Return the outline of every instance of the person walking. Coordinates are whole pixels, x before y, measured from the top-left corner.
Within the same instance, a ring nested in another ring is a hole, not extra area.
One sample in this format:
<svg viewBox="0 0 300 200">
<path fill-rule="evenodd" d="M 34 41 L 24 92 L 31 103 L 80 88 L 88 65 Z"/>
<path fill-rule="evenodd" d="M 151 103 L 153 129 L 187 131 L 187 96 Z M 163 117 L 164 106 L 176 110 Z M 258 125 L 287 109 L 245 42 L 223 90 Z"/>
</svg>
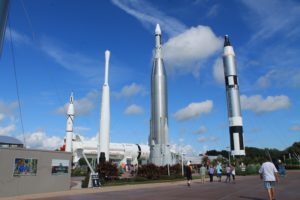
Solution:
<svg viewBox="0 0 300 200">
<path fill-rule="evenodd" d="M 231 167 L 231 170 L 232 182 L 235 183 L 235 178 L 236 172 L 235 171 L 235 167 L 233 164 Z"/>
<path fill-rule="evenodd" d="M 279 181 L 278 172 L 275 166 L 272 162 L 269 161 L 269 158 L 266 158 L 266 162 L 263 163 L 259 170 L 260 177 L 264 180 L 264 186 L 267 190 L 269 198 L 269 200 L 275 200 L 275 182 L 277 182 Z"/>
<path fill-rule="evenodd" d="M 231 181 L 231 168 L 229 164 L 228 164 L 226 168 L 226 180 L 225 181 L 226 183 Z"/>
<path fill-rule="evenodd" d="M 208 170 L 208 174 L 210 178 L 210 182 L 214 182 L 213 181 L 214 167 L 211 165 L 210 165 Z"/>
<path fill-rule="evenodd" d="M 216 167 L 216 171 L 218 179 L 218 182 L 221 182 L 222 172 L 222 168 L 221 163 L 218 162 L 217 166 Z"/>
<path fill-rule="evenodd" d="M 189 188 L 191 186 L 192 174 L 192 168 L 191 163 L 192 162 L 188 161 L 186 167 L 186 172 L 187 184 Z"/>
<path fill-rule="evenodd" d="M 199 172 L 200 173 L 201 181 L 204 185 L 205 182 L 205 178 L 207 169 L 206 168 L 204 165 L 201 165 Z"/>
</svg>

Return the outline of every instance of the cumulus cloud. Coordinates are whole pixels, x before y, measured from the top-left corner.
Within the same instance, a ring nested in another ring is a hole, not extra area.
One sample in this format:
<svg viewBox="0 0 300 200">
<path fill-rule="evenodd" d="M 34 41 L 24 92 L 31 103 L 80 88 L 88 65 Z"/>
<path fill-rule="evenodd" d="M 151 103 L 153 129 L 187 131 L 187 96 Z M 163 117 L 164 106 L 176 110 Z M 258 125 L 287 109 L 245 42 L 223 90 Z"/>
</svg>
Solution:
<svg viewBox="0 0 300 200">
<path fill-rule="evenodd" d="M 222 39 L 214 34 L 210 27 L 200 25 L 196 27 L 193 27 L 178 35 L 170 39 L 163 45 L 163 49 L 164 59 L 166 63 L 166 67 L 169 73 L 192 73 L 196 76 L 199 76 L 199 68 L 200 70 L 199 62 L 203 61 L 213 55 L 222 48 Z"/>
<path fill-rule="evenodd" d="M 288 97 L 284 95 L 276 96 L 269 96 L 264 99 L 261 95 L 257 95 L 246 97 L 248 96 L 242 95 L 241 98 L 241 105 L 242 109 L 247 110 L 251 110 L 257 113 L 270 112 L 277 110 L 290 108 L 289 107 L 290 105 L 290 101 Z"/>
<path fill-rule="evenodd" d="M 289 131 L 293 131 L 297 132 L 300 131 L 300 125 L 291 125 L 293 126 L 289 127 Z"/>
<path fill-rule="evenodd" d="M 210 113 L 213 107 L 213 103 L 211 100 L 207 100 L 203 102 L 193 103 L 189 104 L 188 106 L 176 112 L 174 116 L 177 121 L 183 121 L 193 119 L 200 116 L 201 114 L 206 113 Z"/>
<path fill-rule="evenodd" d="M 182 32 L 186 29 L 186 26 L 173 17 L 168 16 L 153 6 L 149 3 L 145 1 L 133 0 L 112 0 L 112 3 L 116 6 L 123 10 L 130 15 L 134 17 L 142 23 L 146 28 L 152 32 L 154 32 L 155 26 L 158 23 L 163 27 L 163 31 L 167 33 L 168 35 L 172 36 Z"/>
<path fill-rule="evenodd" d="M 199 127 L 195 132 L 197 134 L 202 134 L 206 132 L 207 132 L 207 130 L 206 126 L 203 125 Z"/>
<path fill-rule="evenodd" d="M 44 131 L 40 130 L 38 130 L 34 132 L 29 134 L 26 134 L 26 144 L 27 148 L 38 149 L 42 149 L 53 150 L 57 149 L 61 146 L 63 145 L 63 138 L 62 138 L 55 136 L 51 136 L 47 135 Z M 20 135 L 16 137 L 22 141 L 23 141 L 23 136 Z"/>
<path fill-rule="evenodd" d="M 18 102 L 16 101 L 10 103 L 6 103 L 6 102 L 0 100 L 0 112 L 2 120 L 6 118 L 7 117 L 13 117 L 14 110 L 18 108 Z"/>
<path fill-rule="evenodd" d="M 143 108 L 135 104 L 131 104 L 133 105 L 128 106 L 125 111 L 124 114 L 131 115 L 136 114 L 140 114 L 144 112 Z"/>
<path fill-rule="evenodd" d="M 16 128 L 14 124 L 10 124 L 12 125 L 9 125 L 5 127 L 0 127 L 0 135 L 10 135 L 15 129 Z"/>
<path fill-rule="evenodd" d="M 264 75 L 259 78 L 256 82 L 256 85 L 261 88 L 267 88 L 271 86 L 286 87 L 300 87 L 300 69 L 292 68 L 287 68 L 283 69 L 273 69 L 268 72 Z"/>
<path fill-rule="evenodd" d="M 218 58 L 215 62 L 213 66 L 213 76 L 217 83 L 222 84 L 226 83 L 225 82 L 224 75 L 224 71 L 223 62 L 221 58 Z"/>
<path fill-rule="evenodd" d="M 146 90 L 145 90 L 144 86 L 134 83 L 130 84 L 132 85 L 125 85 L 120 92 L 114 92 L 113 95 L 119 98 L 123 97 L 127 97 L 126 98 L 134 96 L 140 94 L 140 95 L 144 95 L 146 94 Z"/>
<path fill-rule="evenodd" d="M 94 91 L 91 91 L 84 97 L 80 99 L 76 100 L 76 97 L 74 97 L 74 103 L 75 115 L 87 115 L 92 111 L 94 110 L 96 102 L 98 99 L 98 92 Z M 57 113 L 62 114 L 66 114 L 67 109 L 69 105 L 69 103 L 66 103 L 64 106 L 60 107 L 56 110 Z"/>
</svg>

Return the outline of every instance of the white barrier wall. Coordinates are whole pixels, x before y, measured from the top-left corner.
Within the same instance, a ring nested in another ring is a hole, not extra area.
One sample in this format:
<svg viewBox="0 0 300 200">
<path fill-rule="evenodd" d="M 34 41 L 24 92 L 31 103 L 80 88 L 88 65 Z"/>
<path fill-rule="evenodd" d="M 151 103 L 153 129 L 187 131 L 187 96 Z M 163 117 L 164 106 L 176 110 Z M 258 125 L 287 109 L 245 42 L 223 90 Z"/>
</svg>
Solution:
<svg viewBox="0 0 300 200">
<path fill-rule="evenodd" d="M 70 189 L 71 177 L 71 163 L 72 157 L 71 153 L 55 151 L 50 151 L 15 148 L 0 148 L 0 197 L 21 195 L 26 194 L 41 193 L 68 190 Z"/>
</svg>

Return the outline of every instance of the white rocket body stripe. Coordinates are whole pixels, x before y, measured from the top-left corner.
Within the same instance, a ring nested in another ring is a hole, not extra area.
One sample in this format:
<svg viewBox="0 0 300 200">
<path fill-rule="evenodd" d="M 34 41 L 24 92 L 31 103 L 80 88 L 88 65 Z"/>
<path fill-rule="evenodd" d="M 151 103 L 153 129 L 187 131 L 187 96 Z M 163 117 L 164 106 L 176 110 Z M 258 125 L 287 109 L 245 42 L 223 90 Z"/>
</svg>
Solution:
<svg viewBox="0 0 300 200">
<path fill-rule="evenodd" d="M 67 112 L 67 117 L 66 134 L 66 142 L 65 151 L 67 152 L 71 152 L 73 151 L 72 144 L 73 134 L 73 130 L 74 114 L 75 114 L 74 109 L 74 103 L 73 94 L 71 94 L 70 99 L 70 100 Z"/>
<path fill-rule="evenodd" d="M 107 49 L 105 52 L 105 75 L 104 84 L 102 88 L 102 101 L 101 106 L 100 127 L 99 135 L 98 156 L 98 160 L 102 151 L 103 152 L 104 152 L 106 161 L 109 161 L 109 151 L 110 131 L 110 92 L 108 82 L 108 75 L 109 65 L 110 53 Z"/>
<path fill-rule="evenodd" d="M 228 36 L 225 36 L 224 48 L 223 57 L 224 73 L 225 77 L 226 91 L 227 103 L 228 117 L 229 125 L 230 139 L 231 155 L 245 155 L 245 151 L 243 137 L 243 122 L 241 114 L 240 98 L 239 91 L 237 74 L 235 58 L 235 54 L 233 48 L 230 44 Z"/>
</svg>

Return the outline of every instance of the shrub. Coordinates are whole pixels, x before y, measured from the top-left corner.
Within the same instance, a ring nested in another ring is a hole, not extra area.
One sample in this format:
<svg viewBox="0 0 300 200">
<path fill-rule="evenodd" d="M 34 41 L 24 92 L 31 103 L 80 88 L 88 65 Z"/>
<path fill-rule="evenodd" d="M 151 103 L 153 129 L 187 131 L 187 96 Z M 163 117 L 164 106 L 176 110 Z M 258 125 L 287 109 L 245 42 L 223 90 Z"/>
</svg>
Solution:
<svg viewBox="0 0 300 200">
<path fill-rule="evenodd" d="M 300 165 L 286 165 L 285 168 L 291 170 L 299 170 L 300 169 Z"/>
<path fill-rule="evenodd" d="M 111 162 L 103 162 L 98 165 L 98 171 L 99 177 L 101 184 L 102 184 L 107 181 L 110 181 L 118 179 L 120 173 L 119 172 L 116 164 L 114 164 Z"/>
</svg>

